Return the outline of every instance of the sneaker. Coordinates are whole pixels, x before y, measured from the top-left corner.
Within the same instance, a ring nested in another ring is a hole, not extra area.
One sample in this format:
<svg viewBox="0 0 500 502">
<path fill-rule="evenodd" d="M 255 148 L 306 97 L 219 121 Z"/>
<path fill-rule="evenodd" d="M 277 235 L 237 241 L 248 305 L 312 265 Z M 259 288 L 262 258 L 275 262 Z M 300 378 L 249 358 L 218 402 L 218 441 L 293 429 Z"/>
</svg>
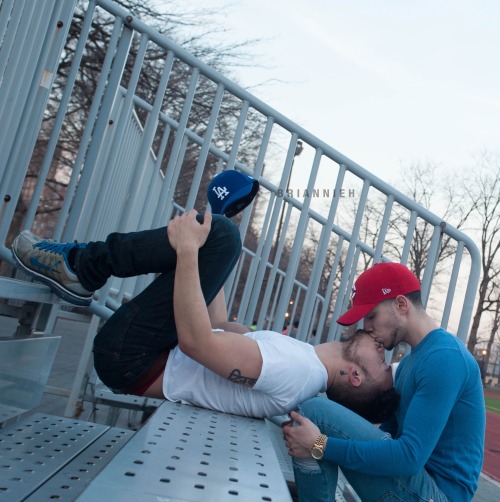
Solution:
<svg viewBox="0 0 500 502">
<path fill-rule="evenodd" d="M 79 306 L 87 306 L 91 304 L 93 293 L 83 287 L 68 262 L 68 254 L 73 249 L 84 249 L 87 244 L 71 243 L 62 243 L 52 240 L 44 240 L 24 229 L 15 239 L 12 245 L 12 254 L 19 268 L 36 279 L 45 283 L 52 289 L 54 293 L 64 300 Z"/>
</svg>

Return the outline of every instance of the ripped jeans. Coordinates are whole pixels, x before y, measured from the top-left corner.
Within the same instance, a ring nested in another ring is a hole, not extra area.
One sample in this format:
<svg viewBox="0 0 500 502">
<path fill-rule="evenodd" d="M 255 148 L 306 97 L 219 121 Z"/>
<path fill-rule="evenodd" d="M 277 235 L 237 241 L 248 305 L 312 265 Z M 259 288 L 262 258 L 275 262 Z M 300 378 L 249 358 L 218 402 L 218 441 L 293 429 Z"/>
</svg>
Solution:
<svg viewBox="0 0 500 502">
<path fill-rule="evenodd" d="M 363 502 L 450 502 L 448 498 L 437 486 L 434 480 L 424 468 L 419 474 L 412 476 L 384 477 L 366 474 L 346 469 L 341 469 L 344 475 Z M 349 410 L 338 404 L 323 398 L 313 398 L 302 404 L 299 408 L 300 413 L 314 422 L 320 428 L 321 432 L 330 437 L 367 441 L 391 440 L 391 436 Z M 311 459 L 294 459 L 293 463 L 298 495 L 300 502 L 320 502 L 335 501 L 335 495 L 338 478 L 338 465 L 328 461 L 318 461 Z"/>
</svg>

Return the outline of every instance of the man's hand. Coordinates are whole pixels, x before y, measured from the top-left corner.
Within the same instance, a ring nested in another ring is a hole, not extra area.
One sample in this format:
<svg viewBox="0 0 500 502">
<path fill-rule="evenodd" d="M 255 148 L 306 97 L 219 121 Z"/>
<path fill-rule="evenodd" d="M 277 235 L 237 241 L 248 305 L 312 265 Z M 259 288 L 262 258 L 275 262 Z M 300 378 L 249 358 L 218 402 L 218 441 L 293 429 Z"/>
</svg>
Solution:
<svg viewBox="0 0 500 502">
<path fill-rule="evenodd" d="M 291 419 L 298 424 L 294 426 L 293 422 L 284 426 L 283 427 L 285 441 L 289 455 L 298 458 L 312 458 L 311 449 L 321 433 L 320 429 L 311 421 L 293 410 L 290 414 Z"/>
<path fill-rule="evenodd" d="M 167 232 L 170 244 L 176 250 L 177 254 L 185 252 L 198 251 L 206 241 L 211 228 L 212 215 L 209 211 L 205 212 L 203 224 L 200 224 L 196 219 L 197 211 L 193 209 L 179 216 L 174 217 L 168 224 Z"/>
</svg>

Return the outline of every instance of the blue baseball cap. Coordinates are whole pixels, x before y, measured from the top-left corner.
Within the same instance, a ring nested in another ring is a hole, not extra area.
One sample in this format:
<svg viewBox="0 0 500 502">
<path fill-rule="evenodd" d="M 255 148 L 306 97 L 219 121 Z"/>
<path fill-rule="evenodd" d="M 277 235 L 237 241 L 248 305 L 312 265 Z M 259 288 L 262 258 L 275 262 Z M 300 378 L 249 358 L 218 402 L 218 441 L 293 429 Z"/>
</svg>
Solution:
<svg viewBox="0 0 500 502">
<path fill-rule="evenodd" d="M 253 200 L 259 189 L 259 182 L 255 179 L 245 174 L 232 170 L 226 170 L 215 176 L 209 185 L 207 193 L 207 197 L 213 214 L 222 214 L 229 218 L 234 216 L 248 206 Z"/>
</svg>

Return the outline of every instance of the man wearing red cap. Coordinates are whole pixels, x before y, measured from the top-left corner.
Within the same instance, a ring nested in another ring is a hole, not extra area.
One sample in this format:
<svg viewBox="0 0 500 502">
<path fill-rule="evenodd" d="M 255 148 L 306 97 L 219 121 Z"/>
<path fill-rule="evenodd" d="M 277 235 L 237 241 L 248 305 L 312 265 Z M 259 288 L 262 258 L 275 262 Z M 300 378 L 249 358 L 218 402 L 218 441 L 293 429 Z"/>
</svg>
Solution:
<svg viewBox="0 0 500 502">
<path fill-rule="evenodd" d="M 413 350 L 399 364 L 395 377 L 395 386 L 401 395 L 400 405 L 391 419 L 376 428 L 340 405 L 320 398 L 311 399 L 300 406 L 300 413 L 291 412 L 296 425 L 285 427 L 285 440 L 294 459 L 295 475 L 301 502 L 334 500 L 338 466 L 363 501 L 395 500 L 408 501 L 470 501 L 477 487 L 484 452 L 485 406 L 478 364 L 459 339 L 442 329 L 426 312 L 421 302 L 420 283 L 406 266 L 395 263 L 379 263 L 361 274 L 355 283 L 352 294 L 352 307 L 336 321 L 343 325 L 352 325 L 364 318 L 364 329 L 387 349 L 391 349 L 401 342 L 407 342 Z"/>
</svg>

